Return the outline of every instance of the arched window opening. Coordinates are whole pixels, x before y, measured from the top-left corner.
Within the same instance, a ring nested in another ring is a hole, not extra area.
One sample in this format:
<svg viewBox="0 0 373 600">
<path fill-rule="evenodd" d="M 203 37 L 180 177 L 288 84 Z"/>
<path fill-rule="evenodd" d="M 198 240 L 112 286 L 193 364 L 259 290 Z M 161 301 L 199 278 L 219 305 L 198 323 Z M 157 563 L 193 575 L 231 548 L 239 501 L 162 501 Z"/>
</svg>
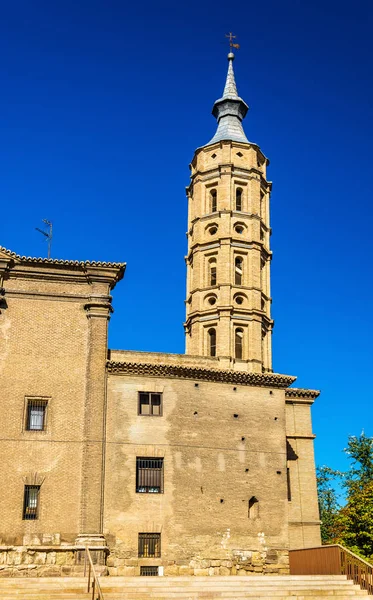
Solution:
<svg viewBox="0 0 373 600">
<path fill-rule="evenodd" d="M 242 328 L 237 328 L 235 331 L 235 358 L 238 359 L 242 359 L 243 357 L 243 333 L 244 333 Z"/>
<path fill-rule="evenodd" d="M 235 260 L 235 285 L 242 285 L 243 271 L 243 261 L 242 257 L 236 257 Z"/>
<path fill-rule="evenodd" d="M 238 211 L 242 211 L 242 190 L 241 188 L 237 188 L 236 191 L 236 210 Z"/>
<path fill-rule="evenodd" d="M 209 286 L 213 286 L 217 285 L 217 274 L 216 259 L 212 258 L 209 262 Z"/>
<path fill-rule="evenodd" d="M 255 519 L 259 518 L 259 501 L 254 496 L 249 500 L 248 507 L 248 515 L 249 519 Z"/>
<path fill-rule="evenodd" d="M 212 328 L 211 327 L 208 331 L 208 336 L 209 354 L 212 358 L 216 356 L 216 329 Z"/>
<path fill-rule="evenodd" d="M 212 189 L 211 191 L 210 189 L 210 211 L 212 212 L 216 212 L 217 210 L 217 191 L 216 189 Z"/>
</svg>

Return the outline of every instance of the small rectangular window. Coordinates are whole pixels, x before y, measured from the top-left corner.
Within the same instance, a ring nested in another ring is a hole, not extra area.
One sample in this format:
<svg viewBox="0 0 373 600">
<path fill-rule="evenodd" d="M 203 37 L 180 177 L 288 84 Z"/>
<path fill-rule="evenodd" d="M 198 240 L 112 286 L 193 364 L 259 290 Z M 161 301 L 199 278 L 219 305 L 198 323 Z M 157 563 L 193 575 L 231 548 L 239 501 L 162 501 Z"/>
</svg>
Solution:
<svg viewBox="0 0 373 600">
<path fill-rule="evenodd" d="M 139 415 L 158 416 L 162 416 L 162 394 L 158 393 L 140 392 L 139 395 L 139 404 L 138 413 Z"/>
<path fill-rule="evenodd" d="M 140 566 L 140 576 L 158 576 L 158 566 Z"/>
<path fill-rule="evenodd" d="M 24 492 L 23 520 L 34 520 L 38 519 L 39 499 L 40 486 L 36 485 L 25 485 Z"/>
<path fill-rule="evenodd" d="M 287 497 L 288 501 L 291 501 L 291 485 L 290 474 L 290 470 L 291 469 L 287 468 Z"/>
<path fill-rule="evenodd" d="M 136 492 L 141 493 L 163 493 L 163 476 L 164 458 L 138 458 L 136 460 Z"/>
<path fill-rule="evenodd" d="M 138 542 L 138 554 L 139 558 L 159 558 L 161 555 L 161 533 L 139 533 Z"/>
<path fill-rule="evenodd" d="M 47 401 L 42 399 L 28 399 L 27 404 L 26 430 L 33 431 L 41 431 L 45 430 L 46 422 L 46 417 Z"/>
</svg>

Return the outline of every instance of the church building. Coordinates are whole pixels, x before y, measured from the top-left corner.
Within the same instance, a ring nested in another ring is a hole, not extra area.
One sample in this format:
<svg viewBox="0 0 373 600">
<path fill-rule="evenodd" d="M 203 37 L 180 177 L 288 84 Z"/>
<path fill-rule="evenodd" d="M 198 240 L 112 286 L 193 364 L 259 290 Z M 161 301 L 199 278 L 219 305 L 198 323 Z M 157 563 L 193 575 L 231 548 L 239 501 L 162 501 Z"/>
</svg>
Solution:
<svg viewBox="0 0 373 600">
<path fill-rule="evenodd" d="M 125 275 L 125 263 L 86 262 L 24 257 L 0 246 L 0 444 L 2 471 L 0 501 L 0 575 L 66 575 L 80 572 L 84 546 L 90 546 L 103 573 L 114 575 L 241 575 L 251 573 L 288 573 L 288 550 L 320 545 L 320 532 L 310 408 L 319 391 L 292 387 L 296 377 L 273 372 L 271 344 L 272 330 L 270 280 L 270 183 L 267 179 L 268 160 L 257 144 L 249 141 L 241 124 L 249 108 L 238 93 L 233 68 L 234 54 L 229 52 L 227 76 L 223 94 L 212 106 L 218 129 L 210 141 L 196 150 L 191 163 L 191 179 L 188 189 L 188 228 L 186 320 L 186 351 L 185 355 L 108 349 L 108 324 L 112 310 L 112 291 Z"/>
</svg>

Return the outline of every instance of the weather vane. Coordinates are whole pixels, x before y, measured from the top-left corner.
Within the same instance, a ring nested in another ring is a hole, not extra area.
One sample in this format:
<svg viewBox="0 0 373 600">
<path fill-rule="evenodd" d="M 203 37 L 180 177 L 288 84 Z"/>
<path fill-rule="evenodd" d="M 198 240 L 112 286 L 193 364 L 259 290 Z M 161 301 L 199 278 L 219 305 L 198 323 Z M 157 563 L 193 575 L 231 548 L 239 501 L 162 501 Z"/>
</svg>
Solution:
<svg viewBox="0 0 373 600">
<path fill-rule="evenodd" d="M 232 40 L 236 39 L 236 36 L 231 32 L 228 33 L 230 34 L 226 34 L 225 37 L 229 39 L 229 44 L 231 49 L 239 49 L 240 47 L 241 46 L 237 43 L 233 43 L 235 42 Z"/>
</svg>

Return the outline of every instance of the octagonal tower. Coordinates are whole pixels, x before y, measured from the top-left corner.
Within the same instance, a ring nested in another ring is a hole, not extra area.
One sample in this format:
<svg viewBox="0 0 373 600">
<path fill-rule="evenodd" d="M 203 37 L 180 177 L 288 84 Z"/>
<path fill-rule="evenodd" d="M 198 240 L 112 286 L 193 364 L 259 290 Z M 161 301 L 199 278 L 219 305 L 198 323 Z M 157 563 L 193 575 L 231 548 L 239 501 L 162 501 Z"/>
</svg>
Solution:
<svg viewBox="0 0 373 600">
<path fill-rule="evenodd" d="M 248 141 L 241 124 L 249 108 L 238 95 L 233 68 L 234 53 L 228 53 L 228 71 L 223 96 L 215 102 L 212 113 L 218 120 L 217 130 L 210 142 L 196 151 L 191 164 L 191 183 L 187 189 L 188 205 L 188 233 L 186 320 L 186 354 L 219 357 L 235 369 L 257 372 L 272 371 L 271 335 L 273 324 L 270 313 L 270 238 L 269 205 L 271 184 L 266 178 L 266 168 L 269 162 L 257 145 Z"/>
</svg>

